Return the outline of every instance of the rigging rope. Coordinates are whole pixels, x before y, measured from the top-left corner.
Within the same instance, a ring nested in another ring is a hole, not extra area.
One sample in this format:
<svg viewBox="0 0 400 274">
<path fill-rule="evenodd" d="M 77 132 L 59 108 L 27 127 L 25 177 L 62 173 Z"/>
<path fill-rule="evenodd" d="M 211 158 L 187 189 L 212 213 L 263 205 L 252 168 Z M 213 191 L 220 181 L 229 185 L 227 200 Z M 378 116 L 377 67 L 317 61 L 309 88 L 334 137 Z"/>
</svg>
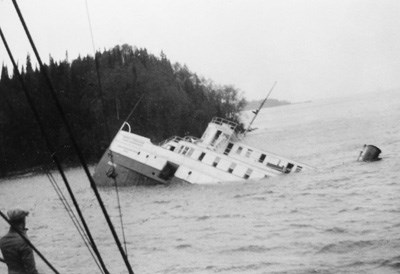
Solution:
<svg viewBox="0 0 400 274">
<path fill-rule="evenodd" d="M 65 114 L 56 93 L 47 71 L 42 62 L 38 52 L 20 10 L 16 0 L 12 0 L 14 6 L 28 39 L 33 50 L 37 60 L 42 74 L 50 90 L 53 99 L 58 110 L 70 139 L 73 147 L 75 150 L 81 165 L 83 169 L 86 174 L 95 195 L 98 201 L 104 216 L 110 229 L 119 250 L 126 266 L 130 274 L 134 273 L 130 264 L 127 256 L 123 249 L 120 241 L 106 209 L 97 188 L 96 184 L 93 179 L 91 175 L 85 160 L 81 151 L 72 132 L 71 127 L 68 122 Z"/>
<path fill-rule="evenodd" d="M 41 133 L 44 138 L 47 147 L 50 153 L 51 157 L 55 163 L 68 191 L 84 227 L 89 238 L 93 249 L 96 254 L 101 265 L 105 272 L 105 273 L 109 273 L 103 261 L 88 227 L 73 193 L 59 160 L 47 134 L 46 133 L 43 123 L 35 106 L 32 98 L 28 91 L 28 90 L 20 73 L 17 65 L 11 52 L 6 39 L 0 27 L 0 35 L 7 52 L 12 63 L 14 68 L 14 72 L 20 82 L 23 91 L 30 107 L 32 111 L 40 129 Z"/>
<path fill-rule="evenodd" d="M 81 237 L 84 243 L 96 264 L 101 272 L 104 274 L 104 272 L 95 256 L 92 249 L 91 250 L 90 240 L 86 234 L 80 223 L 68 202 L 66 198 L 61 189 L 57 183 L 54 177 L 50 172 L 46 171 L 46 175 L 48 178 L 63 205 L 74 225 Z"/>
<path fill-rule="evenodd" d="M 104 121 L 106 134 L 108 143 L 110 144 L 112 140 L 111 141 L 111 136 L 109 127 L 107 121 L 107 116 L 105 110 L 105 105 L 103 93 L 103 89 L 100 75 L 99 62 L 96 53 L 94 39 L 91 22 L 88 4 L 87 0 L 85 2 L 86 6 L 86 10 L 89 26 L 92 44 L 95 63 L 95 66 L 98 84 L 99 90 L 99 95 L 102 106 L 103 119 Z M 123 239 L 124 246 L 126 255 L 127 255 L 127 246 L 126 242 L 124 225 L 123 220 L 122 211 L 120 202 L 118 186 L 116 176 L 112 176 L 116 192 L 117 200 L 117 205 L 119 213 L 119 218 L 120 220 Z M 109 150 L 109 156 L 112 168 L 114 169 L 114 165 L 113 154 L 111 150 Z"/>
</svg>

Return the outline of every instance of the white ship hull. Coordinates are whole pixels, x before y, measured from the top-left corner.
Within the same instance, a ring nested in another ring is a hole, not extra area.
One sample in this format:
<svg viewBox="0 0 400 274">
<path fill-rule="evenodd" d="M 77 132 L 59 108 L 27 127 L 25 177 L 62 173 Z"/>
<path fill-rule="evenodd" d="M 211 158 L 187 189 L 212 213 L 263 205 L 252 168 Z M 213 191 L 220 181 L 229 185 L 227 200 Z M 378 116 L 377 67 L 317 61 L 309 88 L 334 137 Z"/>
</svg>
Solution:
<svg viewBox="0 0 400 274">
<path fill-rule="evenodd" d="M 234 132 L 236 124 L 220 118 L 214 118 L 201 138 L 188 137 L 182 138 L 174 137 L 159 145 L 155 145 L 147 138 L 121 129 L 114 139 L 108 151 L 104 154 L 95 171 L 94 178 L 98 184 L 105 184 L 112 183 L 114 176 L 119 184 L 168 184 L 172 183 L 211 184 L 226 182 L 238 182 L 250 179 L 254 180 L 297 172 L 307 167 L 306 165 L 245 145 L 238 141 L 233 141 L 236 137 Z"/>
</svg>

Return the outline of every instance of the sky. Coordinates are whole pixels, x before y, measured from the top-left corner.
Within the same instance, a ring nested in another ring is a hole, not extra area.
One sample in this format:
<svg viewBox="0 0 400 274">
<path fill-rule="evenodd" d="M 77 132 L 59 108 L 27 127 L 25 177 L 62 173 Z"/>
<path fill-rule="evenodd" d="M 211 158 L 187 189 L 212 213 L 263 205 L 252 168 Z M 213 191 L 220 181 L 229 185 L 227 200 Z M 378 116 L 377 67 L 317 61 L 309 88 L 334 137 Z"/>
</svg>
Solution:
<svg viewBox="0 0 400 274">
<path fill-rule="evenodd" d="M 25 1 L 19 0 L 19 5 L 43 61 L 48 62 L 50 54 L 55 60 L 64 60 L 67 52 L 70 61 L 80 55 L 93 55 L 94 50 L 108 49 L 125 43 L 140 48 L 144 48 L 158 57 L 162 51 L 173 63 L 185 64 L 193 72 L 220 85 L 232 85 L 240 90 L 248 100 L 263 99 L 276 80 L 278 82 L 271 97 L 294 102 L 353 95 L 400 88 L 400 1 L 396 0 L 163 0 L 70 0 L 66 1 L 56 0 Z M 10 0 L 0 0 L 0 26 L 19 64 L 23 64 L 28 53 L 34 57 L 13 6 Z M 11 67 L 5 48 L 0 43 L 0 62 Z M 93 48 L 87 11 L 90 15 L 94 44 Z"/>
</svg>

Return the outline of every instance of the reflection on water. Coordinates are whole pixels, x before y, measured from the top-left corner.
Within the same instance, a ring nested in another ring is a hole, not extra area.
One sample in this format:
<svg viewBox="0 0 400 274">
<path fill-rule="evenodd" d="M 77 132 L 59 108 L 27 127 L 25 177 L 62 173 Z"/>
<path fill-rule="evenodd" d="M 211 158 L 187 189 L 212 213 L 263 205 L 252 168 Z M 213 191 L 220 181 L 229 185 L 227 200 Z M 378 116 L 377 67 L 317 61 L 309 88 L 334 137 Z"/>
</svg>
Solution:
<svg viewBox="0 0 400 274">
<path fill-rule="evenodd" d="M 120 192 L 129 257 L 136 273 L 398 273 L 400 269 L 400 202 L 399 162 L 400 146 L 400 95 L 394 94 L 372 95 L 359 98 L 338 99 L 265 109 L 261 112 L 254 126 L 259 128 L 248 136 L 248 142 L 317 167 L 315 171 L 245 183 L 207 186 L 191 185 L 175 185 L 167 187 L 123 187 Z M 4 210 L 17 205 L 31 211 L 28 223 L 30 238 L 61 273 L 99 273 L 52 188 L 44 175 L 2 181 L 0 185 L 0 208 Z M 67 172 L 84 214 L 111 273 L 127 273 L 123 262 L 82 170 L 76 169 Z M 355 161 L 364 143 L 376 145 L 382 149 L 382 161 L 368 164 Z M 119 233 L 120 225 L 114 187 L 106 187 L 99 190 Z M 45 273 L 52 272 L 37 258 L 38 267 Z M 0 232 L 5 233 L 8 225 L 1 221 Z M 1 274 L 6 270 L 0 266 Z"/>
</svg>

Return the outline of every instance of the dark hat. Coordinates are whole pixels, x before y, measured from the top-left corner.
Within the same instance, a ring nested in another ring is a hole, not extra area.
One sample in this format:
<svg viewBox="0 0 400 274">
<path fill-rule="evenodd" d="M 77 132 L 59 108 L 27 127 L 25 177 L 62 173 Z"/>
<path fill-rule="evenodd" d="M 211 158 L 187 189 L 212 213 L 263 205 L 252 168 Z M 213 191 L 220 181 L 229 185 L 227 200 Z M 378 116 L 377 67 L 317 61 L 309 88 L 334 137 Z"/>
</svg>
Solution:
<svg viewBox="0 0 400 274">
<path fill-rule="evenodd" d="M 10 222 L 13 222 L 18 221 L 23 219 L 30 214 L 28 213 L 30 212 L 20 209 L 12 209 L 8 211 L 7 214 Z"/>
</svg>

